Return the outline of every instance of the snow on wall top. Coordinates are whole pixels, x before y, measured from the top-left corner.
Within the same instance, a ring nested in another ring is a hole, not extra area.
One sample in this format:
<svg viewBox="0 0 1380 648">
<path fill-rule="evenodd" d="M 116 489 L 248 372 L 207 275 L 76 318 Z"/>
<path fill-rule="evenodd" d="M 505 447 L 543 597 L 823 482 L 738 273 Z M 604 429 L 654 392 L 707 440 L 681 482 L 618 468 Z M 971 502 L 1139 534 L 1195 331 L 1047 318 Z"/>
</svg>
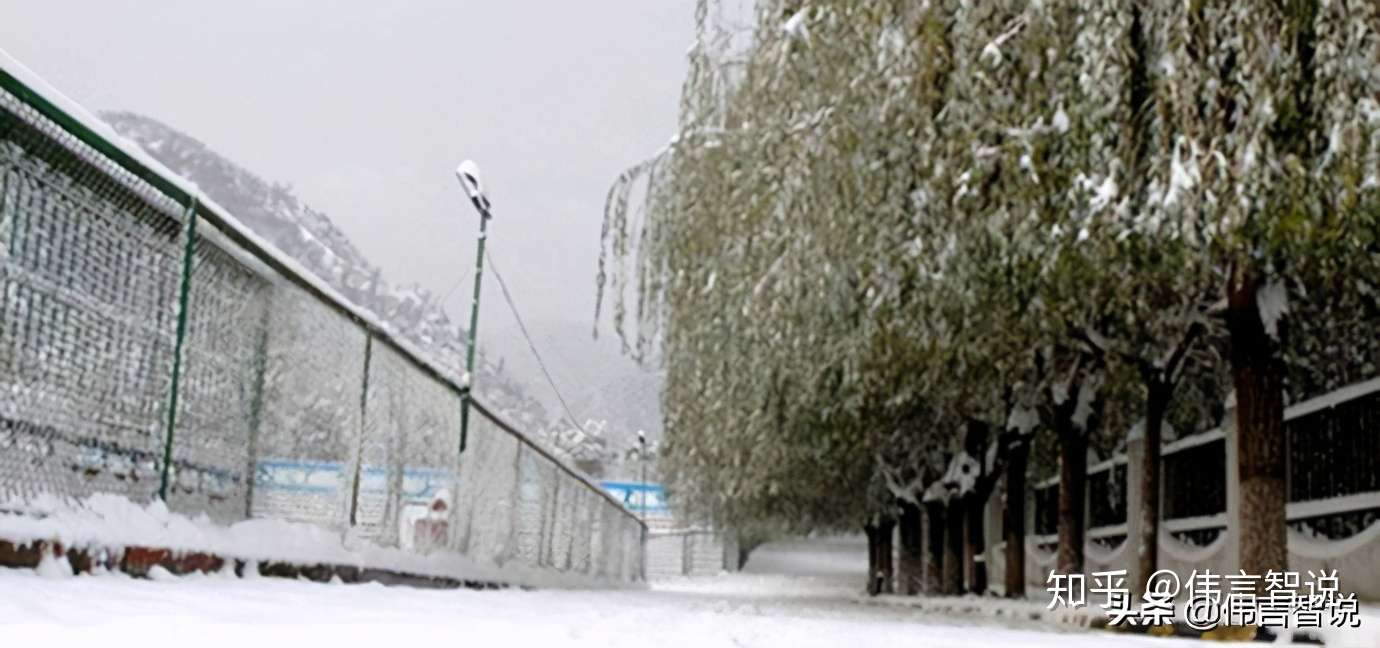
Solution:
<svg viewBox="0 0 1380 648">
<path fill-rule="evenodd" d="M 68 547 L 121 549 L 136 546 L 166 548 L 176 552 L 203 552 L 250 561 L 282 561 L 304 564 L 328 563 L 383 569 L 424 576 L 483 580 L 547 588 L 632 587 L 636 585 L 509 561 L 501 565 L 452 552 L 426 554 L 377 545 L 365 540 L 345 541 L 339 531 L 305 523 L 266 518 L 244 520 L 229 526 L 219 526 L 203 516 L 195 518 L 169 511 L 161 499 L 141 505 L 122 496 L 98 493 L 80 501 L 44 495 L 22 504 L 23 513 L 0 511 L 0 534 L 8 540 L 22 544 L 56 541 Z"/>
</svg>

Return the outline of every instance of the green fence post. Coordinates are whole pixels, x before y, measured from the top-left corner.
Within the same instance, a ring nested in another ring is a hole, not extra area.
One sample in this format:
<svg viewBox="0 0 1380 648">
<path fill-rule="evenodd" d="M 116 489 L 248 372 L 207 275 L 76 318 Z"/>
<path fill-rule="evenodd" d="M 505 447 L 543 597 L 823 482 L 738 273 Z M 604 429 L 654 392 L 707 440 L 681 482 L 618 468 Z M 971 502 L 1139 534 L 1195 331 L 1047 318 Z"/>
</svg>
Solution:
<svg viewBox="0 0 1380 648">
<path fill-rule="evenodd" d="M 168 499 L 168 489 L 177 414 L 183 348 L 185 343 L 189 303 L 190 286 L 196 238 L 197 204 L 196 198 L 192 196 L 186 211 L 185 242 L 179 297 L 174 353 L 169 394 L 168 415 L 160 480 L 159 497 L 166 503 Z"/>
<path fill-rule="evenodd" d="M 254 383 L 251 400 L 246 472 L 245 519 L 253 517 L 253 505 L 257 472 L 258 439 L 262 422 L 262 415 L 267 367 L 267 358 L 271 320 L 273 288 L 269 287 L 264 288 L 266 304 L 260 319 L 260 330 L 256 346 L 254 366 Z"/>
<path fill-rule="evenodd" d="M 357 519 L 364 450 L 367 432 L 367 404 L 369 388 L 369 378 L 372 350 L 372 343 L 373 335 L 366 330 L 366 339 L 361 397 L 360 398 L 360 414 L 359 437 L 356 449 L 354 471 L 348 522 L 350 527 L 357 526 Z"/>
</svg>

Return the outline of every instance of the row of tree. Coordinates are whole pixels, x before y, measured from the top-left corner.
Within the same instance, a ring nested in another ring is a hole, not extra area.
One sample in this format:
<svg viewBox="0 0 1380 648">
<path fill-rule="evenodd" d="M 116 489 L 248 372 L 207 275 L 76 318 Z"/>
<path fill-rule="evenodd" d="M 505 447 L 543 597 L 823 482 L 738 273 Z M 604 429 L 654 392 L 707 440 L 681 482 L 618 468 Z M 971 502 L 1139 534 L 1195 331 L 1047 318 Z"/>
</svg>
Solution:
<svg viewBox="0 0 1380 648">
<path fill-rule="evenodd" d="M 667 371 L 661 469 L 676 502 L 724 524 L 814 529 L 865 528 L 874 542 L 874 567 L 887 571 L 891 529 L 900 524 L 902 589 L 917 590 L 921 552 L 932 552 L 930 583 L 939 592 L 982 587 L 974 561 L 983 535 L 981 507 L 1004 482 L 1009 595 L 1021 595 L 1026 475 L 1059 474 L 1059 567 L 1082 569 L 1085 475 L 1089 453 L 1114 451 L 1132 427 L 1146 442 L 1141 498 L 1127 507 L 1142 520 L 1140 578 L 1156 567 L 1159 446 L 1166 428 L 1201 430 L 1221 423 L 1228 395 L 1234 393 L 1241 477 L 1241 568 L 1253 573 L 1285 567 L 1284 403 L 1375 374 L 1380 348 L 1357 324 L 1380 322 L 1380 8 L 1367 1 L 1088 0 L 760 1 L 750 35 L 719 21 L 718 2 L 701 0 L 679 133 L 663 151 L 619 177 L 609 193 L 599 284 L 612 305 L 616 330 L 641 354 L 656 350 Z"/>
</svg>

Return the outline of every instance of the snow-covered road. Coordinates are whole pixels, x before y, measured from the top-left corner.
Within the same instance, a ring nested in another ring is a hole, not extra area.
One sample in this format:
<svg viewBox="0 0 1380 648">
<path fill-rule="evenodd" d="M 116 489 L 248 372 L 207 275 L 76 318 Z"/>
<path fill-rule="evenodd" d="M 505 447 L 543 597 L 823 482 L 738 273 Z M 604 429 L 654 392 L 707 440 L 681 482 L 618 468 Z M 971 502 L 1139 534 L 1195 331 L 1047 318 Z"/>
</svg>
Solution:
<svg viewBox="0 0 1380 648">
<path fill-rule="evenodd" d="M 378 585 L 330 585 L 275 579 L 200 576 L 151 581 L 112 575 L 49 579 L 28 571 L 0 570 L 0 646 L 175 646 L 179 648 L 299 646 L 376 646 L 380 648 L 411 648 L 425 646 L 625 646 L 643 648 L 726 646 L 913 646 L 974 648 L 981 646 L 1155 646 L 1169 648 L 1189 642 L 1113 635 L 1086 631 L 1059 633 L 1042 626 L 992 625 L 995 621 L 934 617 L 901 608 L 858 604 L 860 557 L 849 543 L 764 547 L 755 554 L 748 573 L 660 584 L 646 591 L 460 591 L 389 588 Z"/>
</svg>

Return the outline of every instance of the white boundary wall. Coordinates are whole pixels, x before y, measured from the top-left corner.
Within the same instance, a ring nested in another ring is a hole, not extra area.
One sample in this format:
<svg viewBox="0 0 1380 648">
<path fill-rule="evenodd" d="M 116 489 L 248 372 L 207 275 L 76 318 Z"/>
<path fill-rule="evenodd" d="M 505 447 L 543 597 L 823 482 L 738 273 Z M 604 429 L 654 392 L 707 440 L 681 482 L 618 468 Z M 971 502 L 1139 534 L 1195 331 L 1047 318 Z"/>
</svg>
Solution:
<svg viewBox="0 0 1380 648">
<path fill-rule="evenodd" d="M 1233 415 L 1226 427 L 1185 438 L 1165 445 L 1165 450 L 1179 449 L 1218 439 L 1226 440 L 1227 510 L 1223 514 L 1176 520 L 1161 520 L 1159 543 L 1159 568 L 1173 570 L 1184 580 L 1195 570 L 1209 570 L 1218 574 L 1238 572 L 1239 530 L 1230 522 L 1238 517 L 1239 487 L 1236 475 L 1237 446 Z M 1341 589 L 1367 601 L 1380 601 L 1380 522 L 1375 522 L 1361 532 L 1340 540 L 1312 537 L 1290 529 L 1288 533 L 1288 570 L 1306 574 L 1308 570 L 1336 570 Z M 1130 574 L 1137 570 L 1129 539 L 1110 549 L 1094 541 L 1100 536 L 1136 538 L 1140 522 L 1128 509 L 1127 523 L 1104 529 L 1089 529 L 1085 546 L 1085 573 L 1124 569 Z M 1291 521 L 1335 513 L 1380 509 L 1380 491 L 1287 504 L 1286 517 Z M 1036 597 L 1047 588 L 1047 577 L 1056 564 L 1056 552 L 1049 549 L 1057 537 L 1026 535 L 1026 570 L 1027 595 Z M 996 531 L 1001 520 L 1002 490 L 997 488 L 987 505 L 989 526 L 985 556 L 989 588 L 999 594 L 1004 590 L 1004 544 Z M 1380 392 L 1380 378 L 1349 386 L 1287 408 L 1286 421 Z M 1127 502 L 1134 502 L 1143 441 L 1134 439 L 1127 444 Z M 1202 529 L 1223 529 L 1207 546 L 1195 547 L 1174 537 L 1173 533 Z M 1380 434 L 1380 430 L 1362 430 L 1366 433 Z"/>
</svg>

